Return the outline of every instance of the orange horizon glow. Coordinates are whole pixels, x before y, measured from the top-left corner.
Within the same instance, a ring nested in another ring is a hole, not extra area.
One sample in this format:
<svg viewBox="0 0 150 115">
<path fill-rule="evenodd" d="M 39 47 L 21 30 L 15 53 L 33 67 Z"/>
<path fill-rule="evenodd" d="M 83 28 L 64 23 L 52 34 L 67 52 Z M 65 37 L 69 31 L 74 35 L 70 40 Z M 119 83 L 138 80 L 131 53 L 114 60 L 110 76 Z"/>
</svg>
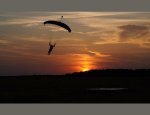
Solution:
<svg viewBox="0 0 150 115">
<path fill-rule="evenodd" d="M 7 15 L 1 14 L 0 29 L 1 29 L 0 44 L 0 63 L 1 65 L 0 70 L 0 75 L 19 75 L 28 74 L 32 75 L 37 74 L 61 74 L 77 72 L 83 72 L 92 70 L 96 69 L 119 68 L 124 68 L 128 69 L 133 68 L 137 69 L 146 68 L 150 68 L 150 63 L 147 62 L 150 56 L 150 30 L 149 20 L 150 16 L 149 13 L 129 12 L 63 12 L 34 12 L 26 12 L 26 15 L 19 13 L 14 14 L 8 13 Z M 43 22 L 46 20 L 57 20 L 61 15 L 65 16 L 63 22 L 69 26 L 73 30 L 69 34 L 65 29 L 52 25 L 43 26 Z M 50 41 L 57 44 L 50 55 L 47 54 L 49 47 L 49 43 Z M 15 14 L 15 17 L 11 16 Z"/>
<path fill-rule="evenodd" d="M 79 64 L 79 66 L 78 70 L 84 72 L 97 68 L 96 67 L 94 64 L 94 63 L 96 60 L 92 57 L 88 55 L 83 55 L 85 54 L 81 55 L 80 60 L 78 66 Z"/>
<path fill-rule="evenodd" d="M 83 67 L 82 70 L 82 72 L 85 72 L 91 70 L 87 67 Z"/>
</svg>

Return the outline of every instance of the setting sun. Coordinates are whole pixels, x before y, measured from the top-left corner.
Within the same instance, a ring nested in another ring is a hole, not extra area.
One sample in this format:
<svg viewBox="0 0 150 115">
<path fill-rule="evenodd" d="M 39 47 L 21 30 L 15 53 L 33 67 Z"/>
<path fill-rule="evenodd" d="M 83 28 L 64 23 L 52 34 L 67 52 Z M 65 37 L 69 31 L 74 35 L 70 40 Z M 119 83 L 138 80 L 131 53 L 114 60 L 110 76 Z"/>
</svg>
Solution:
<svg viewBox="0 0 150 115">
<path fill-rule="evenodd" d="M 149 23 L 150 15 L 149 13 L 127 12 L 60 12 L 40 12 L 35 12 L 14 13 L 2 13 L 0 16 L 0 34 L 1 32 L 0 41 L 0 65 L 0 75 L 22 75 L 26 74 L 30 75 L 39 74 L 52 74 L 57 75 L 76 72 L 83 72 L 98 69 L 106 69 L 110 68 L 114 69 L 119 68 L 128 68 L 126 69 L 135 68 L 149 68 L 150 63 L 147 61 L 150 56 L 150 37 L 150 33 L 149 31 L 150 27 Z M 62 15 L 63 17 L 62 23 L 68 25 L 72 31 L 68 32 L 65 28 L 51 24 L 43 26 L 44 21 L 52 20 L 56 22 L 61 18 Z M 57 45 L 51 50 L 50 45 L 54 46 L 55 43 Z M 50 50 L 51 55 L 47 55 Z M 48 43 L 51 42 L 51 45 Z M 143 17 L 142 19 L 139 17 Z"/>
<path fill-rule="evenodd" d="M 91 70 L 87 67 L 83 67 L 82 70 L 84 72 Z"/>
<path fill-rule="evenodd" d="M 93 62 L 94 64 L 94 60 L 93 57 L 92 57 L 88 55 L 82 55 L 81 58 L 82 61 L 80 61 L 80 71 L 84 72 L 87 71 L 91 70 L 91 69 L 95 68 Z"/>
</svg>

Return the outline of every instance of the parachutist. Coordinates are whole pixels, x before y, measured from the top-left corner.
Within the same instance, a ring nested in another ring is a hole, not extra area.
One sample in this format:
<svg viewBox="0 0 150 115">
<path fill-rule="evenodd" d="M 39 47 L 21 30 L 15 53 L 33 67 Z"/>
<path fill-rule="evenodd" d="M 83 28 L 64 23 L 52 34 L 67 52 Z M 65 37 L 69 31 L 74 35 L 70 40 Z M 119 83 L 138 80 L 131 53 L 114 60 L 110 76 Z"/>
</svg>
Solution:
<svg viewBox="0 0 150 115">
<path fill-rule="evenodd" d="M 65 29 L 69 31 L 67 32 L 71 33 L 72 30 L 71 29 L 68 25 L 60 21 L 50 20 L 43 22 L 44 26 L 48 24 L 56 25 Z M 50 55 L 52 51 L 56 44 L 56 42 L 53 46 L 50 41 L 49 43 L 49 48 L 48 55 Z M 63 17 L 64 16 L 61 16 L 61 21 Z"/>
<path fill-rule="evenodd" d="M 60 21 L 61 22 L 63 18 L 63 17 L 62 15 Z"/>
<path fill-rule="evenodd" d="M 50 55 L 52 51 L 56 44 L 56 42 L 53 46 L 50 41 L 49 43 L 49 48 L 48 55 Z"/>
</svg>

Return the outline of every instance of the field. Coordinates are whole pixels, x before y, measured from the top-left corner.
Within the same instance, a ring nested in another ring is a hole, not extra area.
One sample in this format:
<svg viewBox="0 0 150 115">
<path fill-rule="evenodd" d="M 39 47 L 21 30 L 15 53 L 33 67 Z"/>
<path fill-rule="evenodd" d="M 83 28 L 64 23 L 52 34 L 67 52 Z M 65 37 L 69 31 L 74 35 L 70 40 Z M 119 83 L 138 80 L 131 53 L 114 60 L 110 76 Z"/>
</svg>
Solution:
<svg viewBox="0 0 150 115">
<path fill-rule="evenodd" d="M 0 103 L 150 103 L 150 70 L 148 69 L 129 70 L 123 69 L 109 69 L 107 70 L 91 70 L 91 71 L 75 73 L 63 75 L 43 75 L 21 76 L 1 76 L 0 79 Z"/>
</svg>

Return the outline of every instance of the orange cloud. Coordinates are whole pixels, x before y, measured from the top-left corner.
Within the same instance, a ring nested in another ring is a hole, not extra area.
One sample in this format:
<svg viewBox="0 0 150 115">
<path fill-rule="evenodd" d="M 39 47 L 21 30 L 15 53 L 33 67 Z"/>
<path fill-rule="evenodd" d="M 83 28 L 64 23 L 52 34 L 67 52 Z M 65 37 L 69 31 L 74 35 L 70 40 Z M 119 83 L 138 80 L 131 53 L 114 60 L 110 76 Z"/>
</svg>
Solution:
<svg viewBox="0 0 150 115">
<path fill-rule="evenodd" d="M 98 52 L 92 51 L 88 51 L 88 54 L 91 55 L 98 57 L 108 57 L 112 55 L 106 54 L 105 54 Z"/>
</svg>

